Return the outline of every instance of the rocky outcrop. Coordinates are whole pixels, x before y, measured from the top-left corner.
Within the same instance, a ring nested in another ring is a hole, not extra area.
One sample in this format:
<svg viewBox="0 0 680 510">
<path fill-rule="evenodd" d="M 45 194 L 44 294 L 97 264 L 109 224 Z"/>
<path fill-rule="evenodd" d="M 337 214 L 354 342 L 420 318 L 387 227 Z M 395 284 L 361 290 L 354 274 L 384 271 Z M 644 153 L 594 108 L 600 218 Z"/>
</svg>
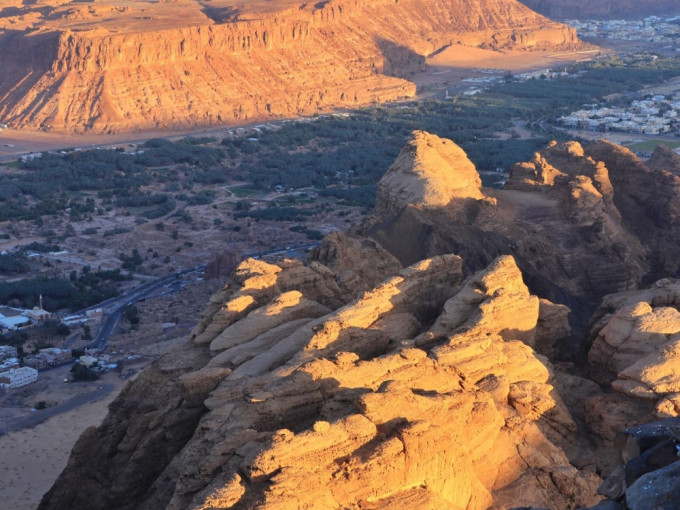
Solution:
<svg viewBox="0 0 680 510">
<path fill-rule="evenodd" d="M 646 162 L 646 166 L 652 170 L 657 171 L 666 171 L 676 175 L 680 175 L 680 155 L 672 149 L 664 145 L 658 145 L 653 152 L 651 158 Z"/>
<path fill-rule="evenodd" d="M 680 494 L 680 487 L 677 482 L 677 478 L 680 473 L 680 460 L 678 460 L 678 441 L 680 441 L 680 423 L 676 417 L 625 429 L 617 437 L 617 444 L 623 464 L 609 476 L 599 489 L 599 493 L 609 496 L 609 500 L 602 502 L 615 508 L 616 500 L 621 501 L 618 509 L 641 510 L 649 510 L 661 508 L 676 508 Z"/>
<path fill-rule="evenodd" d="M 216 257 L 206 265 L 204 278 L 207 280 L 221 277 L 224 278 L 228 277 L 241 260 L 241 254 L 233 250 L 227 250 Z"/>
<path fill-rule="evenodd" d="M 678 354 L 680 347 L 680 285 L 677 281 L 665 279 L 658 282 L 648 290 L 611 295 L 606 297 L 596 315 L 593 330 L 594 341 L 588 357 L 592 378 L 600 383 L 610 385 L 617 393 L 649 402 L 649 407 L 654 406 L 654 414 L 660 418 L 680 415 L 680 382 L 677 369 L 680 358 Z"/>
<path fill-rule="evenodd" d="M 651 483 L 673 496 L 671 480 L 676 476 L 675 439 L 629 432 L 658 417 L 677 417 L 680 410 L 680 383 L 676 371 L 680 338 L 680 284 L 668 277 L 645 290 L 637 289 L 650 274 L 678 267 L 674 187 L 653 184 L 663 178 L 676 179 L 669 169 L 648 167 L 628 151 L 606 142 L 553 144 L 514 168 L 506 190 L 483 189 L 468 158 L 452 143 L 419 131 L 381 183 L 375 212 L 356 231 L 370 235 L 334 234 L 325 238 L 306 264 L 288 260 L 275 264 L 249 258 L 234 269 L 230 283 L 215 294 L 183 348 L 158 360 L 115 401 L 101 427 L 88 430 L 77 443 L 68 466 L 41 504 L 41 509 L 369 508 L 448 508 L 455 509 L 616 507 L 625 495 L 628 508 L 650 508 L 646 502 L 662 505 L 667 500 L 638 498 Z M 588 351 L 589 380 L 578 356 L 553 364 L 540 353 L 553 357 L 575 333 L 567 320 L 601 299 L 587 340 L 571 345 Z M 613 446 L 624 436 L 624 468 Z M 595 507 L 597 489 L 611 500 Z"/>
<path fill-rule="evenodd" d="M 634 1 L 606 0 L 592 0 L 586 3 L 575 0 L 519 0 L 524 4 L 536 11 L 548 17 L 555 19 L 641 19 L 652 15 L 675 14 L 680 13 L 680 8 L 675 0 L 638 0 Z"/>
<path fill-rule="evenodd" d="M 309 114 L 335 107 L 347 107 L 414 96 L 416 86 L 405 78 L 423 67 L 426 56 L 452 43 L 474 46 L 524 49 L 573 47 L 578 44 L 574 29 L 547 20 L 514 0 L 435 0 L 424 9 L 416 0 L 387 1 L 339 0 L 307 4 L 255 2 L 237 6 L 221 2 L 189 2 L 182 0 L 170 3 L 129 2 L 125 7 L 98 1 L 89 6 L 28 4 L 10 9 L 0 22 L 0 98 L 0 118 L 12 127 L 70 132 L 111 132 L 236 123 L 280 116 Z"/>
<path fill-rule="evenodd" d="M 464 271 L 474 271 L 489 264 L 493 258 L 507 253 L 514 256 L 533 292 L 551 301 L 565 305 L 571 310 L 570 321 L 576 335 L 582 334 L 591 314 L 605 295 L 639 287 L 660 276 L 676 275 L 680 266 L 678 221 L 680 217 L 678 177 L 670 171 L 647 166 L 628 150 L 607 142 L 598 142 L 583 146 L 576 142 L 552 143 L 530 160 L 514 165 L 503 191 L 480 188 L 473 166 L 461 150 L 454 151 L 440 139 L 417 132 L 381 181 L 374 214 L 360 227 L 359 232 L 375 239 L 402 262 L 407 264 L 424 257 L 450 252 L 459 254 L 465 262 Z M 586 355 L 579 345 L 566 345 L 566 351 L 573 355 Z M 673 159 L 665 158 L 665 167 L 673 168 Z"/>
<path fill-rule="evenodd" d="M 415 131 L 412 138 L 380 181 L 377 193 L 375 211 L 378 215 L 395 215 L 408 205 L 431 208 L 448 206 L 454 200 L 481 200 L 485 198 L 481 190 L 481 179 L 474 166 L 463 150 L 451 141 L 422 131 Z"/>
<path fill-rule="evenodd" d="M 346 304 L 331 310 L 319 303 L 343 299 L 343 288 L 332 284 L 338 276 L 317 260 L 343 268 L 343 248 L 360 240 L 338 236 L 328 241 L 308 267 L 290 263 L 278 266 L 248 259 L 237 268 L 232 285 L 218 292 L 183 350 L 166 356 L 125 391 L 127 401 L 145 397 L 153 381 L 152 400 L 134 408 L 116 400 L 104 425 L 81 436 L 69 466 L 41 503 L 41 508 L 318 508 L 506 508 L 517 503 L 548 505 L 557 509 L 594 504 L 600 480 L 593 472 L 575 469 L 560 445 L 578 441 L 576 425 L 555 387 L 551 363 L 532 350 L 541 308 L 550 308 L 529 292 L 512 257 L 502 257 L 463 282 L 461 259 L 454 255 L 436 256 L 403 269 L 390 265 L 395 274 Z M 147 462 L 155 467 L 135 480 L 135 491 L 127 487 Z M 303 281 L 316 283 L 287 291 L 289 284 Z M 157 378 L 164 373 L 178 382 L 174 385 Z M 375 252 L 376 246 L 367 239 L 364 249 Z M 177 420 L 186 425 L 176 434 Z M 122 430 L 114 430 L 116 421 L 124 424 Z M 85 460 L 88 451 L 98 453 Z"/>
</svg>

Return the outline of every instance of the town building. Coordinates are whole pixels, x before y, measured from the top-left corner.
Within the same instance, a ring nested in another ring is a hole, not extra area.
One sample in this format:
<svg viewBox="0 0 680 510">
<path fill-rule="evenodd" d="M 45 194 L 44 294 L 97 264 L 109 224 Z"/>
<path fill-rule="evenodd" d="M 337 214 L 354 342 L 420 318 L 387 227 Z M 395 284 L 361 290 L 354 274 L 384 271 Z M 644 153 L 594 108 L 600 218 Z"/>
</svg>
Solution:
<svg viewBox="0 0 680 510">
<path fill-rule="evenodd" d="M 0 361 L 1 361 L 8 358 L 15 358 L 18 356 L 18 352 L 16 347 L 7 345 L 0 345 Z"/>
<path fill-rule="evenodd" d="M 4 306 L 0 306 L 0 327 L 9 330 L 15 330 L 31 324 L 30 319 L 24 315 L 24 310 Z"/>
<path fill-rule="evenodd" d="M 50 313 L 39 307 L 34 307 L 34 308 L 25 312 L 27 317 L 36 322 L 41 322 L 50 319 L 51 315 Z"/>
<path fill-rule="evenodd" d="M 24 386 L 38 380 L 38 371 L 29 367 L 20 367 L 22 368 L 13 369 L 0 373 L 0 387 L 9 388 L 16 388 Z"/>
<path fill-rule="evenodd" d="M 24 357 L 24 365 L 35 369 L 39 370 L 64 364 L 72 361 L 71 349 L 49 348 L 40 350 L 37 354 L 30 355 Z"/>
<path fill-rule="evenodd" d="M 4 372 L 5 371 L 16 368 L 19 368 L 21 365 L 18 358 L 14 357 L 15 358 L 6 358 L 2 361 L 0 361 L 0 372 Z"/>
<path fill-rule="evenodd" d="M 94 357 L 87 355 L 82 355 L 84 356 L 80 356 L 79 361 L 80 363 L 88 368 L 92 366 L 96 363 L 98 363 L 98 359 Z"/>
</svg>

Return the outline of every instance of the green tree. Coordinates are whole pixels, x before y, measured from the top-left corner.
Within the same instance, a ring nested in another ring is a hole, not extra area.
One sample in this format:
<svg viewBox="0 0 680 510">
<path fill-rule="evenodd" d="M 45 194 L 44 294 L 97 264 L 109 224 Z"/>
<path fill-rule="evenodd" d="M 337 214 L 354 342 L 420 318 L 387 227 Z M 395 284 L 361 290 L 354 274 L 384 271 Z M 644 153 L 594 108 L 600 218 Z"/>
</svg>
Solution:
<svg viewBox="0 0 680 510">
<path fill-rule="evenodd" d="M 99 375 L 95 371 L 88 367 L 79 363 L 75 363 L 72 367 L 71 370 L 73 381 L 93 381 L 98 379 Z"/>
<path fill-rule="evenodd" d="M 132 304 L 128 304 L 123 311 L 123 315 L 128 322 L 132 325 L 136 325 L 139 324 L 140 320 L 137 307 Z"/>
</svg>

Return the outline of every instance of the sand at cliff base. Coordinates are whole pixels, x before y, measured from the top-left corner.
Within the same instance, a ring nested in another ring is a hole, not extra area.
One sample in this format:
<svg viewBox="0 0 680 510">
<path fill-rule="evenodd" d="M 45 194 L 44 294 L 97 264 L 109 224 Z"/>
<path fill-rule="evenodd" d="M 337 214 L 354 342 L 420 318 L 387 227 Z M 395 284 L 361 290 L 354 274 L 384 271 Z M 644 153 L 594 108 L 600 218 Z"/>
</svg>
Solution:
<svg viewBox="0 0 680 510">
<path fill-rule="evenodd" d="M 108 405 L 118 393 L 117 389 L 102 399 L 82 406 L 54 417 L 34 427 L 11 432 L 0 437 L 0 449 L 3 461 L 0 466 L 0 498 L 2 508 L 17 510 L 33 510 L 38 506 L 43 494 L 49 490 L 59 474 L 65 467 L 73 445 L 82 432 L 90 426 L 99 425 L 106 414 Z"/>
<path fill-rule="evenodd" d="M 553 68 L 589 58 L 596 54 L 598 50 L 587 50 L 575 52 L 533 51 L 504 50 L 500 51 L 457 45 L 452 45 L 427 59 L 428 68 L 423 72 L 413 77 L 413 81 L 420 87 L 440 83 L 456 84 L 463 78 L 482 75 L 480 69 L 495 69 L 513 72 L 519 72 L 545 68 Z"/>
</svg>

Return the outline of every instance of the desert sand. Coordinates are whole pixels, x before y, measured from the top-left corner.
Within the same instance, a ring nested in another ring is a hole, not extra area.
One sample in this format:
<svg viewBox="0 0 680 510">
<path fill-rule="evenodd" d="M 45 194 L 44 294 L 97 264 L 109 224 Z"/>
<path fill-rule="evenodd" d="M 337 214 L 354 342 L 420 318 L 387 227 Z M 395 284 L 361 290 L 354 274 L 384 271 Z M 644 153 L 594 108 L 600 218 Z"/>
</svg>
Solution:
<svg viewBox="0 0 680 510">
<path fill-rule="evenodd" d="M 42 496 L 51 486 L 66 465 L 70 451 L 79 435 L 88 427 L 99 425 L 106 414 L 108 405 L 117 395 L 122 385 L 101 399 L 54 417 L 34 427 L 11 432 L 0 437 L 0 449 L 3 461 L 0 472 L 3 483 L 0 487 L 0 500 L 3 508 L 18 510 L 32 510 L 36 508 Z"/>
</svg>

